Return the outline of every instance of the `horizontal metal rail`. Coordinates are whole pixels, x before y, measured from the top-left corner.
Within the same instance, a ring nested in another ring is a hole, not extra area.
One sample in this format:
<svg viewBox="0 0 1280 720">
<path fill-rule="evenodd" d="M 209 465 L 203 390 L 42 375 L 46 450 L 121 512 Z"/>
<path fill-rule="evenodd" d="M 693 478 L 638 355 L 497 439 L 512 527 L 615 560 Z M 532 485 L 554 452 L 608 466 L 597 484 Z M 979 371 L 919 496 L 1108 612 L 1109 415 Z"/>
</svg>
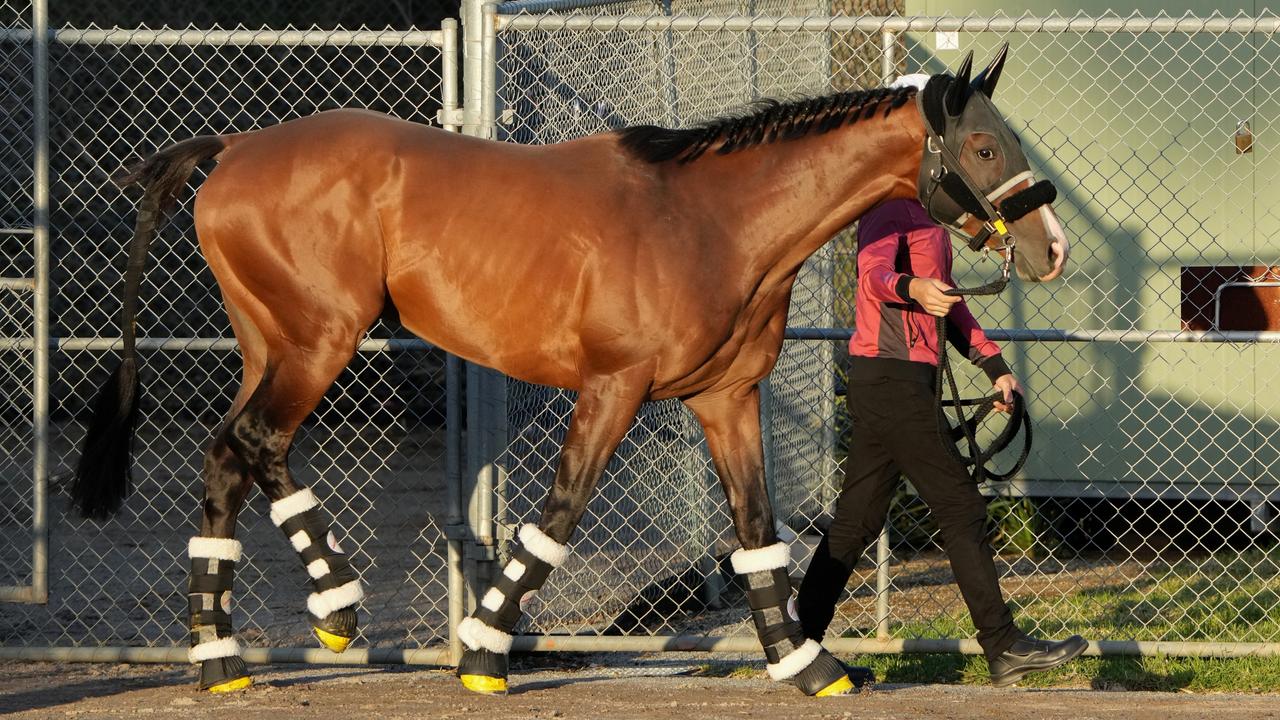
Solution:
<svg viewBox="0 0 1280 720">
<path fill-rule="evenodd" d="M 1216 17 L 1212 18 L 1130 17 L 1025 17 L 855 16 L 810 17 L 800 16 L 751 16 L 735 15 L 673 16 L 638 14 L 612 15 L 570 15 L 510 14 L 522 11 L 518 3 L 500 3 L 498 7 L 498 31 L 601 30 L 707 32 L 735 31 L 832 32 L 899 32 L 950 31 L 1011 33 L 1202 33 L 1280 33 L 1280 17 Z"/>
<path fill-rule="evenodd" d="M 138 350 L 171 352 L 182 351 L 236 351 L 239 347 L 236 338 L 138 338 L 137 343 Z M 115 351 L 123 348 L 123 340 L 108 338 L 50 338 L 49 348 L 64 351 Z M 434 349 L 433 345 L 417 339 L 366 339 L 358 347 L 359 352 L 406 351 L 424 351 Z M 31 338 L 17 337 L 0 337 L 0 351 L 33 350 L 34 342 Z"/>
<path fill-rule="evenodd" d="M 36 591 L 35 585 L 28 585 L 26 586 L 0 586 L 0 602 L 25 603 L 40 603 L 44 602 L 42 595 Z"/>
<path fill-rule="evenodd" d="M 994 329 L 986 331 L 986 337 L 998 341 L 1086 343 L 1090 342 L 1135 344 L 1146 343 L 1280 343 L 1280 331 L 1201 331 L 1179 330 L 1090 330 L 1086 329 L 1070 330 L 1050 328 L 1044 329 Z M 824 340 L 847 341 L 852 337 L 853 329 L 843 328 L 792 327 L 787 329 L 784 338 L 790 340 Z"/>
<path fill-rule="evenodd" d="M 754 637 L 668 636 L 629 637 L 623 636 L 515 636 L 512 649 L 516 652 L 705 652 L 760 653 L 759 640 Z M 452 665 L 448 648 L 406 649 L 381 648 L 353 649 L 337 654 L 318 648 L 244 648 L 243 657 L 248 663 L 300 663 L 322 665 L 402 664 L 444 666 Z M 1121 641 L 1092 641 L 1086 655 L 1100 655 L 1204 657 L 1280 657 L 1280 643 Z M 187 663 L 187 649 L 182 647 L 5 647 L 0 647 L 0 660 L 85 662 Z M 858 654 L 941 653 L 974 655 L 983 653 L 980 645 L 973 639 L 836 638 L 824 641 L 825 648 L 837 653 Z"/>
<path fill-rule="evenodd" d="M 607 636 L 518 636 L 514 638 L 513 651 L 549 651 L 582 652 L 617 651 L 628 652 L 693 651 L 760 653 L 760 644 L 757 638 L 743 635 L 735 637 L 673 636 L 629 637 Z M 1158 655 L 1192 657 L 1241 657 L 1280 656 L 1280 643 L 1117 641 L 1090 641 L 1087 655 Z M 835 638 L 822 641 L 825 648 L 833 652 L 853 654 L 870 653 L 945 653 L 982 654 L 981 646 L 974 639 L 915 639 Z"/>
<path fill-rule="evenodd" d="M 48 34 L 50 41 L 64 45 L 110 45 L 123 46 L 146 45 L 195 46 L 259 46 L 316 47 L 337 46 L 442 47 L 445 41 L 442 31 L 401 31 L 395 30 L 365 31 L 295 30 L 163 30 L 114 28 L 110 29 L 67 29 L 51 30 Z M 27 44 L 33 40 L 32 29 L 0 29 L 0 42 Z"/>
<path fill-rule="evenodd" d="M 608 5 L 621 4 L 635 0 L 515 0 L 497 4 L 497 13 L 505 15 L 512 15 L 524 13 L 569 12 Z"/>
<path fill-rule="evenodd" d="M 34 279 L 26 278 L 0 278 L 0 290 L 21 291 L 34 291 L 36 286 Z"/>
<path fill-rule="evenodd" d="M 1001 329 L 993 329 L 986 332 L 987 337 L 995 341 L 1085 343 L 1090 342 L 1135 344 L 1140 343 L 1280 343 L 1280 331 L 1172 331 L 1126 330 Z M 145 351 L 233 351 L 238 349 L 238 342 L 233 338 L 140 338 L 137 342 L 139 349 Z M 49 348 L 65 351 L 111 351 L 123 349 L 122 340 L 107 338 L 52 338 Z M 849 328 L 792 327 L 786 330 L 785 339 L 799 341 L 849 341 L 854 331 Z M 433 345 L 417 339 L 366 339 L 358 348 L 359 352 L 420 351 L 434 349 Z M 0 337 L 0 351 L 33 350 L 34 340 L 26 337 Z M 21 280 L 10 282 L 15 287 L 27 288 Z M 0 289 L 8 286 L 0 282 Z"/>
<path fill-rule="evenodd" d="M 1149 481 L 1119 477 L 1104 477 L 1091 480 L 1077 479 L 1041 479 L 1021 477 L 1009 481 L 988 483 L 979 488 L 984 496 L 1027 496 L 1041 498 L 1050 497 L 1079 499 L 1211 501 L 1228 503 L 1241 502 L 1280 502 L 1280 486 L 1272 475 L 1263 474 L 1260 478 L 1248 477 L 1237 480 L 1229 478 L 1211 488 L 1202 485 L 1192 485 L 1191 481 L 1153 486 Z"/>
<path fill-rule="evenodd" d="M 320 648 L 243 648 L 242 656 L 246 662 L 257 664 L 282 663 L 301 663 L 315 665 L 350 665 L 395 664 L 451 666 L 448 647 L 419 649 L 374 648 L 368 649 L 349 649 L 339 654 Z M 188 663 L 188 648 L 182 647 L 22 647 L 0 646 L 0 660 L 79 662 Z"/>
</svg>

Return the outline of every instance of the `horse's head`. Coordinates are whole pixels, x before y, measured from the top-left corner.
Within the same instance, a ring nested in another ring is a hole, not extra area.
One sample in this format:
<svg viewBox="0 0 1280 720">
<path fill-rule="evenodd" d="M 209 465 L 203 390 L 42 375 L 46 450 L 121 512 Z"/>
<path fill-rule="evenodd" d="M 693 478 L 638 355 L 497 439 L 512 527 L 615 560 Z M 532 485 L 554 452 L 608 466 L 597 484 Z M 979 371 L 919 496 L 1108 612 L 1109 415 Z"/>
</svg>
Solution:
<svg viewBox="0 0 1280 720">
<path fill-rule="evenodd" d="M 1011 130 L 991 100 L 1007 54 L 1006 44 L 986 69 L 970 81 L 972 53 L 967 56 L 954 77 L 945 74 L 931 77 L 917 97 L 928 135 L 919 180 L 919 199 L 934 219 L 971 239 L 970 248 L 1003 249 L 1012 236 L 1014 267 L 1022 279 L 1040 282 L 1060 277 L 1069 253 L 1069 243 L 1051 205 L 1057 193 L 1048 181 L 1035 182 L 1017 135 Z"/>
</svg>

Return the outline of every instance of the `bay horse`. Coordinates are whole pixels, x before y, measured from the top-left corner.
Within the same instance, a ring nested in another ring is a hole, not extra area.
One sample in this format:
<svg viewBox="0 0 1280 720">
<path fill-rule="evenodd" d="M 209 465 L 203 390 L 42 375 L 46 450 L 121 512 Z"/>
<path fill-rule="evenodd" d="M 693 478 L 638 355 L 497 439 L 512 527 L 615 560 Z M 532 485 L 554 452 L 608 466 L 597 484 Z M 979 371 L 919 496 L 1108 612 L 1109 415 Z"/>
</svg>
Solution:
<svg viewBox="0 0 1280 720">
<path fill-rule="evenodd" d="M 255 483 L 270 501 L 270 516 L 298 552 L 315 587 L 307 602 L 311 624 L 323 645 L 340 653 L 356 634 L 361 585 L 311 491 L 293 479 L 286 460 L 295 432 L 352 357 L 363 335 L 390 302 L 406 328 L 438 348 L 527 382 L 576 390 L 579 396 L 539 524 L 522 526 L 512 559 L 457 632 L 466 649 L 457 671 L 468 690 L 505 693 L 512 631 L 521 616 L 520 604 L 563 560 L 594 486 L 643 401 L 678 397 L 700 420 L 742 547 L 730 559 L 743 580 L 772 678 L 794 682 L 808 695 L 844 694 L 852 689 L 842 665 L 815 641 L 805 639 L 789 606 L 788 550 L 777 538 L 763 472 L 759 386 L 779 357 L 793 283 L 804 260 L 872 206 L 890 198 L 921 196 L 934 217 L 1007 253 L 1024 280 L 1057 278 L 1067 258 L 1067 239 L 1045 203 L 1004 225 L 990 214 L 1034 183 L 1018 141 L 990 100 L 1005 60 L 1004 50 L 971 82 L 972 54 L 954 75 L 935 75 L 927 83 L 763 104 L 683 130 L 637 126 L 549 146 L 522 146 L 463 136 L 363 110 L 328 111 L 251 132 L 194 138 L 168 146 L 130 169 L 121 182 L 145 186 L 125 274 L 122 362 L 99 393 L 71 490 L 83 516 L 101 520 L 117 511 L 127 493 L 140 390 L 135 342 L 139 284 L 156 226 L 200 162 L 218 161 L 194 199 L 199 245 L 215 276 L 244 359 L 242 384 L 203 461 L 203 521 L 189 545 L 190 660 L 200 665 L 200 688 L 223 692 L 251 684 L 232 629 L 229 591 L 242 546 L 234 539 L 237 516 Z"/>
</svg>

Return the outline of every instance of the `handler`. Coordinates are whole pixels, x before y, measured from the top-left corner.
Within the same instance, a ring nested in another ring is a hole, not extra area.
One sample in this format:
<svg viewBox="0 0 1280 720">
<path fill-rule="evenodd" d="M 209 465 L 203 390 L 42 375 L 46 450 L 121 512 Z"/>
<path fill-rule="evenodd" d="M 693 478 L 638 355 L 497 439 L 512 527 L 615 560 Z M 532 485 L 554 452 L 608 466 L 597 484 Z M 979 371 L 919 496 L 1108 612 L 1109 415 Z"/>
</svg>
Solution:
<svg viewBox="0 0 1280 720">
<path fill-rule="evenodd" d="M 944 294 L 953 285 L 951 244 L 948 232 L 934 223 L 917 199 L 897 199 L 876 206 L 861 218 L 857 232 L 859 281 L 856 296 L 856 329 L 850 345 L 851 361 L 847 390 L 851 435 L 843 485 L 832 522 L 809 567 L 796 602 L 805 636 L 821 641 L 855 564 L 880 532 L 901 474 L 906 474 L 934 514 L 960 590 L 978 632 L 977 638 L 988 660 L 993 685 L 1010 686 L 1027 673 L 1056 667 L 1080 655 L 1089 644 L 1078 635 L 1059 642 L 1040 641 L 1019 631 L 1004 600 L 987 538 L 985 501 L 963 466 L 945 448 L 938 427 L 934 382 L 939 351 L 944 353 L 933 316 L 948 316 L 948 339 L 986 374 L 1005 398 L 995 408 L 1007 413 L 1013 392 L 1022 392 L 996 344 L 987 338 L 962 299 Z"/>
</svg>

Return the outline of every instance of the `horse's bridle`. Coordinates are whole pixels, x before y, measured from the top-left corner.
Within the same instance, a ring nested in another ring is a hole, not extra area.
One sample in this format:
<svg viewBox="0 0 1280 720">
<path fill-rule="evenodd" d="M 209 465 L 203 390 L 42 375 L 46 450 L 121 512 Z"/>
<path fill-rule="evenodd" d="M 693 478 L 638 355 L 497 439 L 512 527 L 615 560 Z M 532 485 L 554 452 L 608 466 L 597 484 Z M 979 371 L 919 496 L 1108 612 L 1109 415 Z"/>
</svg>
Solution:
<svg viewBox="0 0 1280 720">
<path fill-rule="evenodd" d="M 925 92 L 921 91 L 915 96 L 926 134 L 922 173 L 929 181 L 919 187 L 919 199 L 931 217 L 966 242 L 970 250 L 985 250 L 992 235 L 999 236 L 1000 245 L 994 249 L 1002 254 L 1001 277 L 979 288 L 956 291 L 956 295 L 965 294 L 977 295 L 996 294 L 1002 291 L 1009 279 L 1016 239 L 1009 230 L 1008 225 L 1044 205 L 1051 204 L 1056 198 L 1056 189 L 1050 181 L 1042 180 L 1007 197 L 998 209 L 992 202 L 1009 188 L 1032 178 L 1030 172 L 1018 173 L 995 188 L 982 191 L 964 169 L 958 157 L 935 128 L 924 105 Z M 941 218 L 933 206 L 938 189 L 965 212 L 957 217 Z M 970 237 L 961 228 L 967 215 L 983 221 L 982 230 Z"/>
<path fill-rule="evenodd" d="M 1034 178 L 1029 171 L 1019 172 L 993 189 L 982 191 L 964 169 L 958 157 L 935 128 L 925 107 L 925 92 L 921 90 L 916 97 L 926 135 L 921 177 L 919 199 L 931 217 L 966 242 L 970 250 L 988 250 L 987 243 L 994 234 L 1000 238 L 1000 245 L 994 249 L 1002 254 L 1000 277 L 982 286 L 971 288 L 956 288 L 946 291 L 947 296 L 998 295 L 1009 282 L 1016 240 L 1008 225 L 1056 199 L 1056 189 L 1050 181 L 1042 180 L 1010 195 L 997 207 L 992 203 L 1010 188 Z M 946 349 L 946 317 L 937 317 L 939 348 L 935 393 L 939 430 L 949 451 L 963 466 L 973 466 L 970 476 L 976 482 L 1008 479 L 1021 469 L 1029 455 L 1032 441 L 1032 428 L 1021 393 L 1014 393 L 1009 423 L 986 451 L 980 447 L 975 436 L 977 426 L 1003 397 L 1001 393 L 970 400 L 961 399 Z M 1020 426 L 1024 432 L 1023 448 L 1015 464 L 1005 472 L 988 471 L 985 464 L 1011 443 Z M 939 190 L 963 212 L 953 217 L 940 217 L 933 204 Z M 981 230 L 970 238 L 962 228 L 969 216 L 983 222 Z M 944 410 L 945 406 L 955 407 L 960 424 L 952 428 Z M 956 448 L 955 443 L 964 438 L 971 454 L 966 457 Z M 952 400 L 943 401 L 944 380 L 951 390 Z M 978 407 L 973 418 L 965 417 L 965 406 Z"/>
</svg>

